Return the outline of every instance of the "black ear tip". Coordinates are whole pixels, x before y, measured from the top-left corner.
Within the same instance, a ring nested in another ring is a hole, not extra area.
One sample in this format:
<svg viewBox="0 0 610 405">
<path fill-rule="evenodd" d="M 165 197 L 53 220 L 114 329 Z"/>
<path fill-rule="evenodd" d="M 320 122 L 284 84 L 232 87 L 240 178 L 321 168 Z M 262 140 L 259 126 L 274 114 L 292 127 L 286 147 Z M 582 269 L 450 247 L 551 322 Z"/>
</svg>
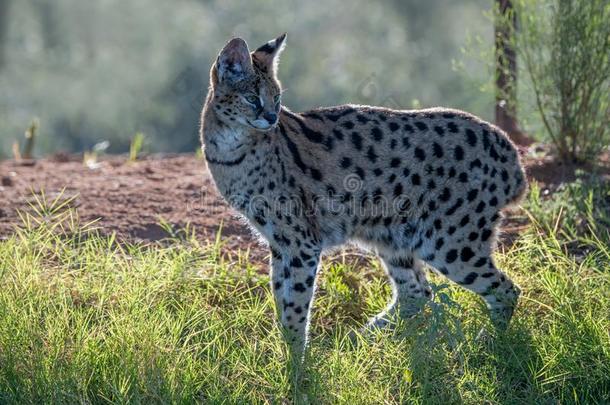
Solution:
<svg viewBox="0 0 610 405">
<path fill-rule="evenodd" d="M 281 35 L 277 37 L 277 41 L 279 42 L 283 42 L 287 37 L 287 32 L 282 33 Z"/>
</svg>

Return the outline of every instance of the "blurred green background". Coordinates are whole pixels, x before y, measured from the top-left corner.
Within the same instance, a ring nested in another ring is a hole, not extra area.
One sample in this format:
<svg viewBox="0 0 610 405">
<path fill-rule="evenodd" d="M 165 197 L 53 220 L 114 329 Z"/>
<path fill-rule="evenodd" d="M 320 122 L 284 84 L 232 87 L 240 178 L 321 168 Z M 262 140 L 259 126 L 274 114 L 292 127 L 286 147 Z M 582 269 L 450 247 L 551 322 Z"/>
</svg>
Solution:
<svg viewBox="0 0 610 405">
<path fill-rule="evenodd" d="M 491 80 L 492 74 L 483 58 L 465 59 L 460 50 L 471 38 L 478 37 L 493 45 L 493 22 L 484 14 L 493 7 L 490 0 L 449 1 L 445 0 L 342 1 L 336 0 L 315 1 L 161 0 L 0 0 L 0 157 L 9 157 L 14 140 L 22 140 L 24 132 L 34 117 L 41 119 L 35 154 L 40 155 L 61 151 L 84 151 L 103 141 L 110 141 L 109 152 L 126 152 L 136 132 L 143 132 L 149 152 L 176 152 L 195 151 L 198 145 L 199 114 L 207 88 L 209 67 L 220 49 L 232 36 L 242 36 L 253 49 L 283 32 L 288 31 L 288 44 L 281 61 L 280 76 L 285 89 L 284 104 L 295 111 L 348 102 L 406 108 L 442 105 L 468 110 L 489 120 L 493 117 L 493 93 L 481 91 L 481 86 Z"/>
</svg>

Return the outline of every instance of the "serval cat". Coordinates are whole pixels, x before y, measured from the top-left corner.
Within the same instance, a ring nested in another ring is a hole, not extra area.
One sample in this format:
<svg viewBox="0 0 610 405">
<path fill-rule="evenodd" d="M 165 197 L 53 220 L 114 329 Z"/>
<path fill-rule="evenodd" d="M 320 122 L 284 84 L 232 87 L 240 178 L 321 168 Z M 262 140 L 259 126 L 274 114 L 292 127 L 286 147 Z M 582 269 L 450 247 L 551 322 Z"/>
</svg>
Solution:
<svg viewBox="0 0 610 405">
<path fill-rule="evenodd" d="M 250 52 L 244 39 L 232 38 L 221 51 L 211 69 L 209 90 L 202 113 L 201 136 L 205 158 L 219 191 L 232 207 L 246 217 L 253 229 L 267 241 L 271 252 L 271 284 L 280 321 L 293 349 L 301 353 L 306 345 L 309 320 L 321 253 L 351 241 L 377 253 L 392 283 L 394 294 L 389 307 L 370 321 L 370 328 L 387 326 L 393 316 L 410 317 L 433 295 L 426 279 L 424 264 L 484 299 L 497 328 L 506 328 L 517 302 L 520 291 L 506 275 L 497 268 L 491 256 L 502 208 L 519 200 L 526 191 L 525 177 L 516 148 L 500 129 L 470 114 L 452 109 L 396 110 L 379 107 L 352 105 L 320 108 L 300 113 L 293 112 L 281 104 L 281 86 L 277 76 L 278 58 L 285 45 L 285 34 Z"/>
</svg>

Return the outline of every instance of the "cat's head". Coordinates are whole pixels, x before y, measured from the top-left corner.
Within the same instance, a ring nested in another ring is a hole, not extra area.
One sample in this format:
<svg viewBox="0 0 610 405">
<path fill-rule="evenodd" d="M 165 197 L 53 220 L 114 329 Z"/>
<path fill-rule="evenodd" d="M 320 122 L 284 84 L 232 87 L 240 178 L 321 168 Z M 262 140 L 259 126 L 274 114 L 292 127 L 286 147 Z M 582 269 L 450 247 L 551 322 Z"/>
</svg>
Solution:
<svg viewBox="0 0 610 405">
<path fill-rule="evenodd" d="M 285 45 L 286 33 L 268 42 L 251 53 L 244 39 L 235 38 L 228 42 L 219 54 L 211 70 L 210 79 L 213 95 L 211 107 L 221 121 L 230 126 L 241 125 L 261 131 L 268 131 L 278 123 L 281 99 L 281 86 L 277 76 L 277 68 L 279 56 Z"/>
</svg>

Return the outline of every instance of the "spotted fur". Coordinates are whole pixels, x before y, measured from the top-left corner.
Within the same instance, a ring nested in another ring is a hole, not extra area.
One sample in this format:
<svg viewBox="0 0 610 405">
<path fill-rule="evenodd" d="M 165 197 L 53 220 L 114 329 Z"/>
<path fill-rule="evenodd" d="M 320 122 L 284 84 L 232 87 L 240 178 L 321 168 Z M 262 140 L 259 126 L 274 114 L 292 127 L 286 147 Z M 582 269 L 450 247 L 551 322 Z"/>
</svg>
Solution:
<svg viewBox="0 0 610 405">
<path fill-rule="evenodd" d="M 456 283 L 478 294 L 485 300 L 497 327 L 505 327 L 510 320 L 520 291 L 504 273 L 498 270 L 491 256 L 502 208 L 519 200 L 526 190 L 526 181 L 515 147 L 500 129 L 468 113 L 451 109 L 399 110 L 357 105 L 345 105 L 295 113 L 280 104 L 281 86 L 276 76 L 278 56 L 283 48 L 285 34 L 250 53 L 244 40 L 234 39 L 223 48 L 211 70 L 210 88 L 202 115 L 201 137 L 207 162 L 219 191 L 268 243 L 271 253 L 271 282 L 280 321 L 297 351 L 305 347 L 311 306 L 321 255 L 325 250 L 353 241 L 379 254 L 393 286 L 394 297 L 389 307 L 369 322 L 371 327 L 385 325 L 394 313 L 404 317 L 411 316 L 421 306 L 416 303 L 431 297 L 423 265 L 427 265 Z"/>
</svg>

